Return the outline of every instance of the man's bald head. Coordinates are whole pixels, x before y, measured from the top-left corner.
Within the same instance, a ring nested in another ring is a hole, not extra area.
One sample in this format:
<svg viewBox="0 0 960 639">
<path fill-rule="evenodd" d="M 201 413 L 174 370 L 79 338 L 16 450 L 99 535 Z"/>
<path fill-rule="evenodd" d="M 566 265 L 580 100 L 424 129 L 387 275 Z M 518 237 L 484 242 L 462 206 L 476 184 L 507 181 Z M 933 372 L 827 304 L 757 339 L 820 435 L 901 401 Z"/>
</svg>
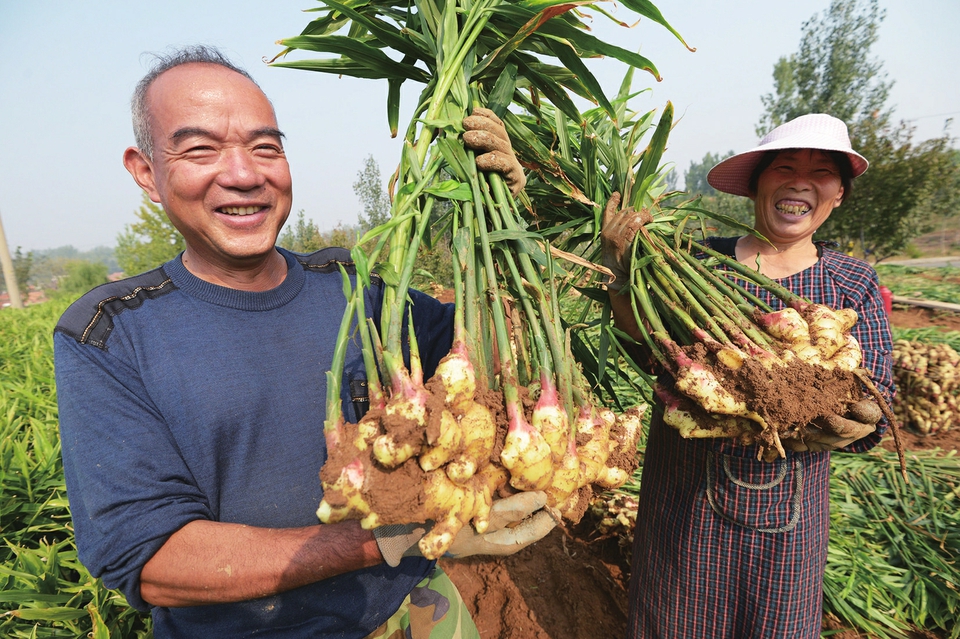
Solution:
<svg viewBox="0 0 960 639">
<path fill-rule="evenodd" d="M 131 100 L 132 120 L 136 145 L 147 158 L 152 159 L 154 147 L 151 129 L 151 121 L 147 96 L 149 88 L 158 77 L 165 72 L 182 65 L 195 63 L 212 64 L 226 68 L 243 76 L 260 87 L 248 72 L 232 63 L 224 54 L 214 47 L 203 45 L 196 45 L 178 49 L 163 55 L 157 54 L 152 69 L 139 81 Z"/>
</svg>

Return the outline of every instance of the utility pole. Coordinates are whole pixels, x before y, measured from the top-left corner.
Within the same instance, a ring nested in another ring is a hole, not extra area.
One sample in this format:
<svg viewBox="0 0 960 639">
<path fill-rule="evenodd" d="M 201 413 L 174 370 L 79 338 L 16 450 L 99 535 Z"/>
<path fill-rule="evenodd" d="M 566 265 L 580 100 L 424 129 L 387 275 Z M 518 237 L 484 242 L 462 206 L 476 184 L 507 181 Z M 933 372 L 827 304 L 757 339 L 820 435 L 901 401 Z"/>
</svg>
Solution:
<svg viewBox="0 0 960 639">
<path fill-rule="evenodd" d="M 2 268 L 7 290 L 10 298 L 11 307 L 17 309 L 22 309 L 23 305 L 19 290 L 13 265 L 2 224 L 2 218 L 0 218 L 0 264 L 2 264 Z"/>
</svg>

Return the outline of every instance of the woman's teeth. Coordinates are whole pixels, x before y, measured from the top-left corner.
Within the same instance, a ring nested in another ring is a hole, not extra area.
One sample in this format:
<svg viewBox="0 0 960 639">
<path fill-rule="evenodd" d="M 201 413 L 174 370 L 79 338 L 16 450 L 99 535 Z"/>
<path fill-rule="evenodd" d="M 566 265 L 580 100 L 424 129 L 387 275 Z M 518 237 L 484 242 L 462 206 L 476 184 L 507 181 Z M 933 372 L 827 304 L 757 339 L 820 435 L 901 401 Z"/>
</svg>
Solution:
<svg viewBox="0 0 960 639">
<path fill-rule="evenodd" d="M 260 210 L 260 207 L 250 206 L 245 207 L 223 207 L 219 210 L 224 213 L 230 215 L 244 216 L 251 215 Z"/>
<path fill-rule="evenodd" d="M 791 215 L 799 216 L 807 213 L 810 209 L 810 207 L 806 205 L 779 204 L 775 205 L 778 211 Z"/>
</svg>

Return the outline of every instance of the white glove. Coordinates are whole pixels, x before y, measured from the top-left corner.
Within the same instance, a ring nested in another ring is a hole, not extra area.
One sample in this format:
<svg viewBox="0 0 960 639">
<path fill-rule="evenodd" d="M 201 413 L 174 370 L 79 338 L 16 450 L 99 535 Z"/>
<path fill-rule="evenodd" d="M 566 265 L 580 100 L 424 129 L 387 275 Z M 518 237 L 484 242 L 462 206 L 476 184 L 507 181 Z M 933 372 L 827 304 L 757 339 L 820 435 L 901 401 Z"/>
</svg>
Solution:
<svg viewBox="0 0 960 639">
<path fill-rule="evenodd" d="M 487 555 L 504 556 L 513 554 L 546 536 L 555 526 L 557 522 L 549 512 L 541 510 L 546 503 L 546 494 L 542 492 L 522 492 L 494 502 L 491 509 L 488 530 L 480 535 L 468 524 L 461 529 L 447 551 L 448 556 L 459 558 L 477 555 Z M 420 556 L 418 543 L 431 524 L 384 525 L 373 530 L 381 552 L 387 564 L 393 567 L 397 566 L 403 557 Z"/>
<path fill-rule="evenodd" d="M 491 509 L 489 526 L 485 533 L 478 535 L 472 526 L 467 525 L 459 532 L 448 550 L 447 555 L 456 558 L 461 558 L 476 555 L 486 555 L 503 556 L 511 555 L 545 537 L 556 525 L 556 520 L 550 513 L 541 509 L 546 505 L 547 499 L 545 492 L 522 492 L 494 502 Z"/>
</svg>

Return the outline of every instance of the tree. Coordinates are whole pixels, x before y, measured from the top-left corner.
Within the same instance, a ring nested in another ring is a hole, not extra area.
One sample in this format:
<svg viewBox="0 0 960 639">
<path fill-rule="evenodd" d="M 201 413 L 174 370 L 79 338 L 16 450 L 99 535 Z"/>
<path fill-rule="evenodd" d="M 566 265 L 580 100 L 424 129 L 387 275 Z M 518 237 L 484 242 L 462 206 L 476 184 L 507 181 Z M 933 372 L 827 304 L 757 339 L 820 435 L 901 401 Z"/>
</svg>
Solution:
<svg viewBox="0 0 960 639">
<path fill-rule="evenodd" d="M 719 193 L 707 182 L 707 175 L 710 169 L 721 161 L 733 155 L 735 153 L 731 150 L 724 154 L 715 154 L 707 152 L 701 162 L 691 161 L 690 166 L 684 173 L 685 190 L 695 195 L 714 196 Z"/>
<path fill-rule="evenodd" d="M 127 225 L 122 233 L 118 235 L 115 256 L 122 271 L 128 275 L 134 275 L 157 267 L 178 255 L 185 247 L 185 242 L 183 237 L 170 221 L 161 207 L 150 200 L 145 192 L 142 197 L 143 203 L 135 215 L 140 221 Z"/>
<path fill-rule="evenodd" d="M 774 67 L 775 92 L 760 98 L 766 110 L 757 127 L 758 136 L 796 117 L 809 113 L 828 113 L 852 126 L 870 118 L 885 123 L 890 117 L 889 111 L 883 111 L 893 82 L 887 82 L 880 61 L 869 56 L 870 49 L 877 39 L 879 26 L 885 15 L 879 8 L 877 0 L 867 0 L 861 5 L 861 0 L 834 0 L 823 17 L 816 14 L 802 26 L 803 37 L 797 54 L 779 60 Z"/>
<path fill-rule="evenodd" d="M 108 270 L 106 265 L 102 263 L 77 260 L 70 262 L 67 266 L 67 276 L 61 280 L 59 290 L 61 294 L 80 294 L 108 281 Z"/>
<path fill-rule="evenodd" d="M 25 256 L 22 252 L 21 247 L 18 246 L 12 258 L 14 274 L 22 301 L 26 303 L 29 293 L 29 282 L 34 259 L 34 255 L 32 251 L 28 252 Z"/>
<path fill-rule="evenodd" d="M 359 232 L 359 227 L 353 226 L 344 226 L 341 222 L 331 231 L 320 235 L 321 246 L 335 246 L 350 249 L 357 243 Z"/>
<path fill-rule="evenodd" d="M 278 238 L 278 245 L 291 251 L 301 253 L 311 253 L 324 246 L 319 230 L 313 220 L 304 220 L 304 210 L 300 209 L 296 221 L 292 224 L 288 224 Z"/>
<path fill-rule="evenodd" d="M 951 138 L 945 133 L 940 138 L 914 144 L 914 128 L 903 122 L 893 124 L 886 103 L 892 83 L 887 81 L 880 62 L 868 54 L 877 39 L 879 25 L 884 16 L 876 0 L 834 0 L 823 16 L 815 15 L 803 25 L 803 36 L 798 53 L 779 60 L 774 67 L 774 92 L 761 98 L 766 110 L 757 127 L 758 133 L 763 133 L 798 116 L 809 113 L 828 113 L 848 123 L 853 147 L 871 162 L 870 169 L 854 183 L 853 192 L 818 231 L 816 238 L 838 240 L 844 247 L 854 242 L 865 256 L 877 261 L 901 252 L 914 237 L 931 229 L 933 219 L 946 211 L 947 203 L 956 203 L 956 196 L 943 192 L 943 184 L 956 185 L 957 162 L 952 162 Z"/>
<path fill-rule="evenodd" d="M 721 161 L 733 155 L 733 150 L 723 154 L 714 154 L 707 152 L 701 162 L 691 161 L 689 169 L 684 172 L 685 190 L 694 195 L 700 195 L 702 199 L 701 206 L 706 210 L 731 218 L 745 225 L 752 225 L 754 212 L 752 201 L 744 198 L 717 191 L 707 182 L 707 175 L 710 169 Z M 709 231 L 718 235 L 729 235 L 743 232 L 714 218 L 716 225 L 716 231 Z"/>
<path fill-rule="evenodd" d="M 358 215 L 361 232 L 365 233 L 371 229 L 388 221 L 390 216 L 390 199 L 382 184 L 379 167 L 372 155 L 368 155 L 364 162 L 364 168 L 358 172 L 358 179 L 353 185 L 353 189 L 360 201 L 364 211 Z"/>
</svg>

